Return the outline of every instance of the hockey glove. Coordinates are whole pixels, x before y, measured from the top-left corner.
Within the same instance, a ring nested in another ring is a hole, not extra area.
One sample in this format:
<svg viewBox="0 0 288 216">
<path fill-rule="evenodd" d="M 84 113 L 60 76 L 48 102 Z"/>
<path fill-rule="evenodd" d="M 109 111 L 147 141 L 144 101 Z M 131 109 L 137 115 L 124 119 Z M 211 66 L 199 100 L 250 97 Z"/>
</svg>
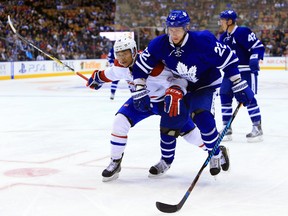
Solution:
<svg viewBox="0 0 288 216">
<path fill-rule="evenodd" d="M 237 80 L 233 82 L 232 90 L 235 96 L 235 97 L 239 103 L 243 103 L 244 107 L 245 106 L 249 105 L 251 101 L 254 97 L 254 94 L 250 87 L 248 85 L 246 80 L 237 79 Z"/>
<path fill-rule="evenodd" d="M 252 54 L 250 57 L 249 66 L 251 70 L 251 72 L 255 73 L 257 74 L 260 69 L 259 66 L 258 54 Z"/>
<path fill-rule="evenodd" d="M 170 117 L 174 117 L 180 114 L 180 107 L 181 103 L 180 103 L 183 97 L 183 93 L 180 87 L 176 86 L 172 86 L 166 90 L 164 100 L 164 111 L 169 114 Z"/>
<path fill-rule="evenodd" d="M 99 90 L 97 89 L 101 88 L 104 82 L 104 81 L 101 80 L 99 76 L 100 75 L 100 71 L 99 70 L 95 70 L 89 79 L 86 84 L 86 86 L 92 89 Z"/>
<path fill-rule="evenodd" d="M 151 110 L 150 103 L 150 98 L 148 94 L 149 93 L 149 89 L 148 91 L 145 86 L 141 85 L 136 85 L 136 91 L 134 91 L 132 92 L 133 104 L 135 109 L 142 112 L 146 112 Z"/>
</svg>

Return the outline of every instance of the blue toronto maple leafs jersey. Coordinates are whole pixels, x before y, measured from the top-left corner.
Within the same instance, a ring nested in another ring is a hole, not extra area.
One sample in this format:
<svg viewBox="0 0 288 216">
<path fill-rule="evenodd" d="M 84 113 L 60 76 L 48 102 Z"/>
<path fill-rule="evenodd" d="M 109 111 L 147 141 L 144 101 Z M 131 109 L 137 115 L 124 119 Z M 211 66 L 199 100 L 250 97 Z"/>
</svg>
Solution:
<svg viewBox="0 0 288 216">
<path fill-rule="evenodd" d="M 258 60 L 263 59 L 264 54 L 265 50 L 264 46 L 259 39 L 257 39 L 256 35 L 250 29 L 246 27 L 243 27 L 235 26 L 234 30 L 231 33 L 225 32 L 221 35 L 219 40 L 230 47 L 236 54 L 238 56 L 239 60 L 239 65 L 243 66 L 245 65 L 249 66 L 249 60 L 251 55 L 254 54 L 258 54 Z"/>
<path fill-rule="evenodd" d="M 142 78 L 147 78 L 149 74 L 157 62 L 161 61 L 175 74 L 188 80 L 189 82 L 188 90 L 192 91 L 201 88 L 211 86 L 218 87 L 221 83 L 222 79 L 220 69 L 224 72 L 224 77 L 229 77 L 239 73 L 238 67 L 238 57 L 226 46 L 219 42 L 213 34 L 206 30 L 204 31 L 193 32 L 188 31 L 180 47 L 176 47 L 166 34 L 157 37 L 152 40 L 142 54 L 138 56 L 133 67 L 133 79 Z"/>
</svg>

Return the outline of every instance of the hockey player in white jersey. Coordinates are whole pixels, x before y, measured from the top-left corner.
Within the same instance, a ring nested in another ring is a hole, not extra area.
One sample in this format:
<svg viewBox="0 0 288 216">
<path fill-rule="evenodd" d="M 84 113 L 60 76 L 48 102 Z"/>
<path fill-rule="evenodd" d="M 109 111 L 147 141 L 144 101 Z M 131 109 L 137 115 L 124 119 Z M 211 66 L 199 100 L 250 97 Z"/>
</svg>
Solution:
<svg viewBox="0 0 288 216">
<path fill-rule="evenodd" d="M 168 113 L 164 111 L 164 97 L 168 97 L 175 102 L 169 109 L 178 111 L 177 106 L 184 101 L 180 100 L 186 93 L 187 80 L 176 77 L 160 62 L 152 69 L 152 76 L 147 81 L 147 93 L 152 101 L 149 104 L 151 110 L 147 111 L 140 111 L 135 109 L 133 103 L 133 98 L 142 96 L 138 94 L 135 96 L 132 92 L 132 97 L 127 100 L 118 111 L 115 117 L 112 130 L 110 143 L 111 145 L 111 161 L 107 168 L 102 173 L 104 182 L 117 179 L 121 170 L 121 163 L 127 142 L 129 129 L 147 117 L 154 115 L 161 115 L 160 126 L 160 135 L 161 139 L 160 144 L 162 157 L 159 162 L 150 168 L 149 173 L 149 177 L 155 177 L 164 174 L 170 167 L 174 159 L 176 144 L 176 137 L 181 136 L 188 142 L 206 150 L 206 148 L 201 138 L 199 130 L 195 126 L 191 118 L 189 118 L 188 112 L 183 112 L 172 121 L 171 120 Z M 106 82 L 111 82 L 117 80 L 124 79 L 130 83 L 133 89 L 134 85 L 131 72 L 131 68 L 137 55 L 136 42 L 131 38 L 127 36 L 116 40 L 114 45 L 114 49 L 116 60 L 113 66 L 101 71 L 95 70 L 87 83 L 88 87 L 97 90 Z M 173 125 L 177 128 L 181 128 L 181 130 L 173 130 Z"/>
</svg>

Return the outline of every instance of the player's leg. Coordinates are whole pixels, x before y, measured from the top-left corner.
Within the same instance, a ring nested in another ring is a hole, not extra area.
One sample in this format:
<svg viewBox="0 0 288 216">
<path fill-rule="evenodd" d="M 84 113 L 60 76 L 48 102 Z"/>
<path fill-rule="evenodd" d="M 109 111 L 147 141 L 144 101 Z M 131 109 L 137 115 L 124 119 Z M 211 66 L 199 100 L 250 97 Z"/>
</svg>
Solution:
<svg viewBox="0 0 288 216">
<path fill-rule="evenodd" d="M 155 114 L 151 112 L 140 112 L 134 109 L 132 97 L 119 109 L 119 110 L 115 116 L 113 124 L 110 143 L 111 145 L 111 159 L 110 163 L 106 169 L 102 171 L 103 181 L 110 181 L 118 178 L 119 174 L 121 170 L 121 164 L 124 153 L 126 146 L 128 137 L 128 133 L 131 127 L 135 125 L 140 121 Z"/>
<path fill-rule="evenodd" d="M 185 96 L 185 100 L 190 103 L 190 110 L 192 118 L 195 124 L 196 124 L 200 131 L 202 139 L 209 153 L 212 150 L 217 142 L 219 135 L 218 131 L 216 127 L 216 124 L 214 116 L 214 101 L 216 97 L 216 93 L 215 89 L 210 88 L 206 88 L 192 93 L 190 93 Z M 210 161 L 210 171 L 211 175 L 217 175 L 221 170 L 228 171 L 230 163 L 228 154 L 227 150 L 224 146 L 219 146 L 216 150 L 213 156 Z M 205 98 L 205 100 L 202 99 Z"/>
<path fill-rule="evenodd" d="M 183 127 L 189 119 L 188 111 L 184 103 L 179 102 L 184 106 L 180 112 L 180 114 L 175 117 L 170 117 L 168 113 L 164 112 L 163 102 L 157 104 L 159 112 L 157 114 L 161 115 L 160 126 L 160 145 L 161 157 L 159 162 L 152 166 L 149 170 L 149 177 L 154 177 L 163 175 L 170 167 L 173 161 L 175 156 L 176 140 L 180 134 Z M 190 130 L 192 130 L 193 126 L 189 125 L 191 127 Z"/>
<path fill-rule="evenodd" d="M 207 150 L 207 149 L 201 137 L 200 131 L 196 126 L 190 117 L 187 123 L 184 126 L 181 131 L 180 136 L 182 136 L 188 143 L 196 146 L 200 148 L 205 151 Z"/>
<path fill-rule="evenodd" d="M 199 129 L 196 127 L 191 118 L 190 117 L 188 121 L 181 130 L 171 129 L 166 128 L 162 127 L 160 135 L 161 139 L 160 141 L 161 157 L 160 161 L 150 168 L 149 173 L 149 177 L 154 177 L 162 175 L 167 172 L 175 158 L 176 142 L 179 135 L 183 137 L 187 142 L 205 150 L 207 150 L 205 144 L 204 146 L 203 141 L 201 137 Z"/>
<path fill-rule="evenodd" d="M 154 165 L 150 167 L 149 172 L 149 177 L 157 177 L 162 175 L 167 172 L 171 165 L 174 159 L 175 154 L 176 142 L 176 137 L 168 135 L 162 132 L 160 134 L 160 140 L 161 158 L 159 162 L 158 162 Z"/>
<path fill-rule="evenodd" d="M 128 133 L 131 127 L 131 125 L 127 118 L 127 117 L 120 113 L 117 113 L 114 119 L 112 130 L 110 143 L 111 145 L 111 160 L 107 168 L 103 170 L 102 174 L 103 178 L 103 182 L 110 181 L 118 178 L 119 174 L 121 170 L 121 164 L 128 137 Z"/>
<path fill-rule="evenodd" d="M 232 115 L 233 108 L 232 105 L 234 95 L 231 89 L 232 85 L 232 82 L 227 78 L 223 78 L 222 84 L 220 90 L 221 111 L 222 116 L 223 128 L 226 126 Z M 232 139 L 232 129 L 230 126 L 227 131 L 222 141 L 231 141 Z"/>
<path fill-rule="evenodd" d="M 250 142 L 259 142 L 263 140 L 262 136 L 263 134 L 261 122 L 261 116 L 260 109 L 257 102 L 256 98 L 254 96 L 254 98 L 251 102 L 247 107 L 247 110 L 252 123 L 252 131 L 246 135 L 247 141 Z M 248 84 L 256 96 L 257 92 L 258 86 L 258 77 L 256 74 L 247 72 L 247 73 L 244 74 L 244 73 L 241 74 L 242 78 L 246 80 Z"/>
<path fill-rule="evenodd" d="M 118 79 L 117 81 L 113 81 L 111 84 L 110 89 L 111 94 L 110 95 L 110 99 L 113 100 L 114 100 L 115 95 L 119 81 Z"/>
</svg>

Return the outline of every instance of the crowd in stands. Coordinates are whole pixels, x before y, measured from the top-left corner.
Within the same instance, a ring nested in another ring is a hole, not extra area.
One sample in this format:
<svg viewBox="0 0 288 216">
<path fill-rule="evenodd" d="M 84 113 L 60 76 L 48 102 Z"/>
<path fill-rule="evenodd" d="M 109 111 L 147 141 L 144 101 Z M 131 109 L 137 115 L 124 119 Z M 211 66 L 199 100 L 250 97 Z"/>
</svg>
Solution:
<svg viewBox="0 0 288 216">
<path fill-rule="evenodd" d="M 134 29 L 135 32 L 139 33 L 140 49 L 144 49 L 148 42 L 157 35 L 165 33 L 164 29 L 165 27 L 165 21 L 171 9 L 184 9 L 188 11 L 191 19 L 191 30 L 198 30 L 205 29 L 215 13 L 215 1 L 211 0 L 200 1 L 198 0 L 181 1 L 169 0 L 158 0 L 154 1 L 140 0 L 117 0 L 115 23 L 118 29 Z"/>
<path fill-rule="evenodd" d="M 10 1 L 4 4 L 0 3 L 0 58 L 1 61 L 19 61 L 26 60 L 47 59 L 45 56 L 41 56 L 39 52 L 16 37 L 11 30 L 7 22 L 8 13 L 14 25 L 19 33 L 28 40 L 44 51 L 61 60 L 70 59 L 77 59 L 106 58 L 106 55 L 112 47 L 112 43 L 108 38 L 100 37 L 99 32 L 104 31 L 113 31 L 115 30 L 111 27 L 114 21 L 115 2 L 111 1 L 90 0 L 74 1 L 58 1 L 50 0 L 42 1 L 25 0 L 21 1 Z"/>
<path fill-rule="evenodd" d="M 103 31 L 122 31 L 127 30 L 135 32 L 135 39 L 138 43 L 140 49 L 144 49 L 151 39 L 156 36 L 164 33 L 165 21 L 167 15 L 171 9 L 186 9 L 191 18 L 191 30 L 197 30 L 208 29 L 210 23 L 218 19 L 219 12 L 226 9 L 231 8 L 237 12 L 239 17 L 237 21 L 238 25 L 245 25 L 249 27 L 253 30 L 266 46 L 266 56 L 283 56 L 288 55 L 288 16 L 287 18 L 288 5 L 287 0 L 231 0 L 228 5 L 225 1 L 215 0 L 206 0 L 202 1 L 196 0 L 183 1 L 169 0 L 156 0 L 154 1 L 142 0 L 48 0 L 44 1 L 32 0 L 11 0 L 4 3 L 0 3 L 0 61 L 11 61 L 42 60 L 48 58 L 39 52 L 19 39 L 11 30 L 7 22 L 7 16 L 10 15 L 11 19 L 17 30 L 21 35 L 41 49 L 61 60 L 70 59 L 92 59 L 105 58 L 114 43 L 107 38 L 101 37 L 99 33 Z M 219 36 L 220 32 L 215 31 L 215 36 Z"/>
</svg>

